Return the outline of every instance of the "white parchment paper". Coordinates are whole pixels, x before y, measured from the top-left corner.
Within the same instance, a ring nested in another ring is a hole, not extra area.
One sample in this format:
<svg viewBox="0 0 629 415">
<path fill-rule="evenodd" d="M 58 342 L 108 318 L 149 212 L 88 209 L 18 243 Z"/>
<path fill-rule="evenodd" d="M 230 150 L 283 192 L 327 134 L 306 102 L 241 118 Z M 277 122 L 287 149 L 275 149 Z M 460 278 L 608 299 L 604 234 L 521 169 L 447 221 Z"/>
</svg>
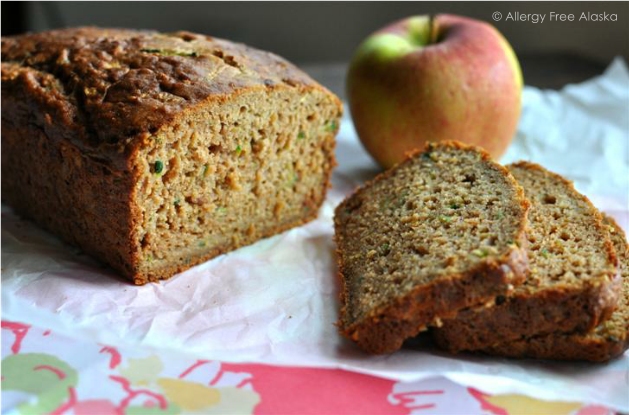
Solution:
<svg viewBox="0 0 629 415">
<path fill-rule="evenodd" d="M 400 380 L 417 380 L 439 376 L 492 393 L 516 392 L 550 400 L 563 400 L 602 404 L 629 413 L 629 354 L 606 365 L 501 359 L 466 355 L 452 357 L 437 351 L 410 347 L 388 356 L 367 356 L 337 334 L 338 291 L 334 253 L 332 217 L 334 207 L 358 185 L 379 171 L 359 143 L 349 117 L 344 117 L 338 138 L 337 155 L 339 165 L 333 176 L 333 185 L 316 221 L 214 259 L 162 283 L 136 287 L 118 278 L 114 273 L 26 221 L 19 219 L 8 207 L 2 207 L 2 317 L 58 330 L 73 336 L 111 344 L 143 346 L 194 353 L 200 357 L 228 361 L 342 368 Z M 602 76 L 557 92 L 526 87 L 523 96 L 523 111 L 518 133 L 503 161 L 532 160 L 568 177 L 602 210 L 614 216 L 627 231 L 629 219 L 629 73 L 623 61 L 617 59 Z"/>
</svg>

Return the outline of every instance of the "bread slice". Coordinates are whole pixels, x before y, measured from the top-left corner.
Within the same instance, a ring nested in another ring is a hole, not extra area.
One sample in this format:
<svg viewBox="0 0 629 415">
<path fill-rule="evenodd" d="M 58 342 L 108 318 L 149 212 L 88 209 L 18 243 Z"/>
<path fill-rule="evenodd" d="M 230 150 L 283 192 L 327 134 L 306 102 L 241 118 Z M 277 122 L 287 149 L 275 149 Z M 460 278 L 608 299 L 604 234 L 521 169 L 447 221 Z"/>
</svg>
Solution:
<svg viewBox="0 0 629 415">
<path fill-rule="evenodd" d="M 606 228 L 603 224 L 601 215 L 586 197 L 577 192 L 570 182 L 536 164 L 525 162 L 507 166 L 523 188 L 532 205 L 529 217 L 528 242 L 530 273 L 525 283 L 515 289 L 511 295 L 498 297 L 492 306 L 471 308 L 463 311 L 453 320 L 444 321 L 443 327 L 433 330 L 438 345 L 451 352 L 485 349 L 524 338 L 558 332 L 587 331 L 592 329 L 608 317 L 616 306 L 618 296 L 617 259 Z"/>
<path fill-rule="evenodd" d="M 342 281 L 342 307 L 338 324 L 340 331 L 369 353 L 389 353 L 400 348 L 404 340 L 417 334 L 431 325 L 439 325 L 441 319 L 453 317 L 460 309 L 489 301 L 500 295 L 505 295 L 525 278 L 527 267 L 525 244 L 525 228 L 528 203 L 521 188 L 505 168 L 492 161 L 484 151 L 454 142 L 440 144 L 431 144 L 360 188 L 337 207 L 334 220 L 340 277 Z"/>
<path fill-rule="evenodd" d="M 629 246 L 622 228 L 609 216 L 604 216 L 604 222 L 608 227 L 612 242 L 619 258 L 619 263 L 622 279 L 622 286 L 618 306 L 609 319 L 599 324 L 594 330 L 585 333 L 555 334 L 543 336 L 536 336 L 507 343 L 482 350 L 486 353 L 510 357 L 526 357 L 565 360 L 580 360 L 596 362 L 603 362 L 622 355 L 629 347 Z"/>
<path fill-rule="evenodd" d="M 237 43 L 188 32 L 167 33 L 97 28 L 76 28 L 2 38 L 2 199 L 17 211 L 108 264 L 137 284 L 163 279 L 213 257 L 314 219 L 328 189 L 334 161 L 334 144 L 342 109 L 339 99 L 292 64 L 278 56 Z"/>
</svg>

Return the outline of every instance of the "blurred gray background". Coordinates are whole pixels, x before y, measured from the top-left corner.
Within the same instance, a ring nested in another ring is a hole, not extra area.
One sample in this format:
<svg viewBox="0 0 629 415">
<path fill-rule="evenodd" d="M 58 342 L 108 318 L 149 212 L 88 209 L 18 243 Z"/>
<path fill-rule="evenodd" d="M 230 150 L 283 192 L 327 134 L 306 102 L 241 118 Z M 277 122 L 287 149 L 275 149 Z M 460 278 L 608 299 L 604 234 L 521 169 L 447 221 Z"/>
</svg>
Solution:
<svg viewBox="0 0 629 415">
<path fill-rule="evenodd" d="M 167 31 L 188 30 L 241 42 L 277 53 L 302 66 L 342 96 L 344 70 L 355 48 L 371 32 L 393 21 L 415 14 L 455 13 L 491 22 L 501 31 L 513 46 L 521 62 L 526 84 L 547 88 L 558 88 L 568 83 L 578 82 L 601 72 L 615 56 L 622 56 L 629 62 L 629 2 L 151 2 L 6 2 L 2 3 L 2 35 L 70 26 L 89 25 L 153 29 Z M 546 13 L 545 22 L 539 23 L 507 20 L 508 14 Z M 617 21 L 578 21 L 582 13 L 617 15 Z M 575 14 L 575 22 L 549 21 L 550 12 Z M 492 19 L 492 12 L 502 12 L 502 20 L 497 22 Z"/>
</svg>

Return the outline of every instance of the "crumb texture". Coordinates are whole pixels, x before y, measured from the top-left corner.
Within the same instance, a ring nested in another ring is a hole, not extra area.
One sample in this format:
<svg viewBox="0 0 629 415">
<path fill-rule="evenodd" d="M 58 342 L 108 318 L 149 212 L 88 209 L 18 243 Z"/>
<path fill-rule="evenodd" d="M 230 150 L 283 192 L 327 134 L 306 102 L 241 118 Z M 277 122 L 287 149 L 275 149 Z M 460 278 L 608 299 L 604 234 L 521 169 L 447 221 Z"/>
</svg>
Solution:
<svg viewBox="0 0 629 415">
<path fill-rule="evenodd" d="M 622 285 L 617 307 L 608 320 L 603 321 L 591 331 L 562 334 L 554 334 L 543 336 L 534 336 L 528 339 L 523 339 L 490 348 L 484 351 L 491 354 L 513 357 L 526 357 L 563 360 L 580 360 L 598 362 L 603 362 L 622 355 L 629 347 L 629 247 L 624 232 L 616 222 L 609 216 L 605 216 L 604 221 L 619 259 L 619 265 L 622 281 Z"/>
<path fill-rule="evenodd" d="M 469 309 L 459 314 L 456 319 L 444 322 L 444 326 L 434 331 L 439 345 L 451 351 L 484 349 L 503 343 L 533 336 L 559 332 L 590 329 L 609 316 L 617 301 L 616 256 L 600 214 L 587 198 L 576 191 L 570 182 L 536 164 L 520 162 L 509 167 L 517 181 L 522 185 L 531 205 L 527 232 L 530 272 L 524 283 L 516 288 L 511 295 L 490 307 Z"/>
<path fill-rule="evenodd" d="M 357 191 L 337 208 L 335 219 L 336 234 L 341 274 L 344 286 L 342 316 L 339 324 L 342 331 L 370 351 L 381 352 L 383 348 L 399 347 L 403 338 L 416 334 L 430 324 L 439 324 L 439 319 L 451 315 L 463 307 L 481 303 L 507 291 L 508 285 L 523 280 L 526 270 L 526 257 L 524 253 L 524 229 L 528 204 L 521 189 L 506 170 L 490 160 L 484 152 L 454 143 L 430 145 L 422 152 L 381 175 Z M 386 347 L 372 344 L 390 342 L 396 343 Z M 389 322 L 384 334 L 376 332 Z"/>
<path fill-rule="evenodd" d="M 187 264 L 195 257 L 224 252 L 293 226 L 315 217 L 324 197 L 333 163 L 334 136 L 337 126 L 338 108 L 325 102 L 325 95 L 313 94 L 296 95 L 292 90 L 269 92 L 257 91 L 241 95 L 227 102 L 203 107 L 200 111 L 188 114 L 170 130 L 155 136 L 156 145 L 140 152 L 135 166 L 140 178 L 134 189 L 134 205 L 138 207 L 139 218 L 136 238 L 140 243 L 142 272 L 163 268 L 174 263 Z"/>
</svg>

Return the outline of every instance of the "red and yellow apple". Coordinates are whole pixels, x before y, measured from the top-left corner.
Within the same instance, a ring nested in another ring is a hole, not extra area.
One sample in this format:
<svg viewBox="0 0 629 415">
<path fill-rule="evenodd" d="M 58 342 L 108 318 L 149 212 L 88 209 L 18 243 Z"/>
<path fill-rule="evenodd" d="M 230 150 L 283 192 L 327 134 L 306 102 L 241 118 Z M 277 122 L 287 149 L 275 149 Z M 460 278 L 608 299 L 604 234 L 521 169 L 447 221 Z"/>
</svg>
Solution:
<svg viewBox="0 0 629 415">
<path fill-rule="evenodd" d="M 517 58 L 508 42 L 492 25 L 478 20 L 452 15 L 414 16 L 394 23 L 372 34 L 358 48 L 350 65 L 347 76 L 347 93 L 351 115 L 358 135 L 365 148 L 383 168 L 388 168 L 402 160 L 408 151 L 422 147 L 428 142 L 455 140 L 483 147 L 496 159 L 505 152 L 515 133 L 521 110 L 522 75 Z"/>
</svg>

